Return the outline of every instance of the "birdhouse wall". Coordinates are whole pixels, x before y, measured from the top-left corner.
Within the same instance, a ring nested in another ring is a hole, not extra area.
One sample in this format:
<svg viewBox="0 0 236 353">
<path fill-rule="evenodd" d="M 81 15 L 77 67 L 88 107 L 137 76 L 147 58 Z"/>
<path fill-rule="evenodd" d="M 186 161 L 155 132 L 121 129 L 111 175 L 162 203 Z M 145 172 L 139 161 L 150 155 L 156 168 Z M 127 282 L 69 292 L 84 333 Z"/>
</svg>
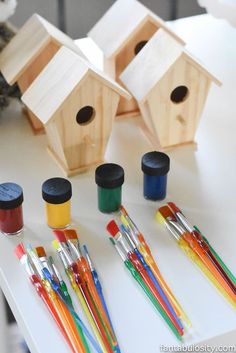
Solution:
<svg viewBox="0 0 236 353">
<path fill-rule="evenodd" d="M 181 56 L 156 85 L 147 97 L 146 101 L 140 104 L 141 110 L 145 116 L 144 120 L 147 127 L 153 135 L 163 148 L 195 141 L 193 140 L 198 126 L 211 83 L 211 79 L 200 69 L 185 60 Z"/>
<path fill-rule="evenodd" d="M 24 93 L 31 84 L 44 68 L 56 53 L 59 50 L 60 46 L 56 43 L 52 41 L 51 41 L 36 58 L 32 61 L 28 67 L 22 74 L 19 78 L 17 82 L 21 91 L 22 95 Z M 34 131 L 37 132 L 42 131 L 44 128 L 43 124 L 40 121 L 31 111 L 27 109 L 27 112 L 29 119 Z"/>
<path fill-rule="evenodd" d="M 46 130 L 50 149 L 61 165 L 66 169 L 68 174 L 72 174 L 77 171 L 82 170 L 89 166 L 100 162 L 103 160 L 107 143 L 111 132 L 113 121 L 115 117 L 120 96 L 101 82 L 91 76 L 83 80 L 74 90 L 60 109 L 46 126 Z M 89 115 L 80 115 L 82 108 L 90 109 Z M 84 121 L 86 117 L 90 120 L 79 125 L 78 121 Z"/>
<path fill-rule="evenodd" d="M 135 52 L 140 45 L 141 48 L 142 43 L 148 41 L 154 34 L 158 29 L 157 24 L 153 22 L 149 19 L 145 19 L 145 20 L 136 30 L 128 41 L 127 41 L 122 49 L 114 59 L 111 59 L 111 63 L 108 70 L 110 74 L 114 71 L 112 68 L 112 60 L 116 61 L 114 62 L 115 69 L 115 75 L 114 79 L 123 86 L 123 83 L 120 81 L 119 76 L 132 60 L 136 54 Z M 118 108 L 118 115 L 124 114 L 128 112 L 138 111 L 138 105 L 135 99 L 131 99 L 130 102 L 123 98 L 121 98 Z M 108 67 L 109 63 L 105 63 L 105 69 Z"/>
</svg>

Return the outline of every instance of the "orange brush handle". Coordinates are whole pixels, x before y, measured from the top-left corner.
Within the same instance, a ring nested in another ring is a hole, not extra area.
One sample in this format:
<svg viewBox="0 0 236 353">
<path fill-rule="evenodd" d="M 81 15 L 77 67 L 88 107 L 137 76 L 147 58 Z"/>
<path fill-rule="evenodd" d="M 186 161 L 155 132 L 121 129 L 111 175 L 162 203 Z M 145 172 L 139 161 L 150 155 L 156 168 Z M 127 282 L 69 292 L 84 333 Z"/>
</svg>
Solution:
<svg viewBox="0 0 236 353">
<path fill-rule="evenodd" d="M 81 277 L 77 264 L 73 264 L 71 268 L 74 275 L 74 278 L 77 285 L 84 299 L 93 319 L 101 335 L 103 341 L 106 348 L 109 353 L 114 353 L 112 348 L 111 347 L 107 337 L 105 331 L 99 318 L 95 307 L 91 299 L 88 291 Z"/>
<path fill-rule="evenodd" d="M 56 301 L 57 308 L 60 313 L 63 320 L 65 329 L 70 340 L 76 353 L 86 353 L 86 350 L 78 333 L 74 320 L 69 311 L 63 302 L 57 297 Z"/>
<path fill-rule="evenodd" d="M 80 257 L 80 258 L 77 262 L 78 268 L 83 280 L 86 283 L 95 303 L 98 309 L 103 321 L 106 328 L 109 333 L 113 345 L 117 345 L 117 342 L 112 329 L 109 321 L 101 301 L 94 283 L 90 269 L 88 264 L 85 258 L 84 257 Z"/>
<path fill-rule="evenodd" d="M 174 296 L 174 295 L 169 287 L 165 281 L 158 268 L 155 262 L 151 256 L 152 262 L 152 270 L 155 276 L 160 283 L 165 293 L 171 302 L 177 315 L 178 316 L 180 317 L 181 316 L 180 312 L 175 304 L 176 300 Z"/>
<path fill-rule="evenodd" d="M 152 257 L 152 254 L 150 249 L 145 240 L 145 239 L 141 233 L 138 234 L 138 239 L 140 242 L 145 248 L 148 254 Z"/>
<path fill-rule="evenodd" d="M 209 258 L 207 254 L 204 250 L 199 244 L 196 238 L 193 237 L 191 233 L 185 232 L 187 233 L 184 233 L 182 237 L 183 237 L 192 249 L 192 250 L 196 252 L 197 254 L 212 273 L 217 280 L 228 294 L 235 302 L 236 300 L 236 296 L 225 280 L 222 276 L 218 269 L 217 269 Z"/>
<path fill-rule="evenodd" d="M 44 302 L 55 321 L 56 323 L 71 349 L 73 353 L 76 353 L 70 340 L 67 334 L 62 321 L 61 321 L 60 317 L 57 312 L 57 310 L 53 303 L 50 299 L 46 291 L 41 282 L 37 277 L 36 275 L 32 275 L 30 279 L 36 290 L 38 294 Z"/>
</svg>

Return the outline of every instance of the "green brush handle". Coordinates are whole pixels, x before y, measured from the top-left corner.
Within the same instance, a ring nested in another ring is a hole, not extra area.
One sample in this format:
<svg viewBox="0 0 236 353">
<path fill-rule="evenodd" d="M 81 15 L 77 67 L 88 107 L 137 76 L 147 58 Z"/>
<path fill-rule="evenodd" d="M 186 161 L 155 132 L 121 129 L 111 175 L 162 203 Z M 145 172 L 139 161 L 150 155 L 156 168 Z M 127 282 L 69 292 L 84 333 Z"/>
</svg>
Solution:
<svg viewBox="0 0 236 353">
<path fill-rule="evenodd" d="M 84 334 L 83 331 L 79 325 L 77 321 L 74 317 L 73 315 L 72 317 L 74 322 L 77 329 L 78 333 L 80 337 L 84 347 L 86 351 L 86 353 L 91 353 L 91 351 L 89 347 L 88 343 Z"/>
<path fill-rule="evenodd" d="M 71 298 L 66 285 L 64 281 L 63 280 L 60 284 L 60 288 L 63 293 L 66 300 L 68 304 L 72 306 L 73 307 L 72 299 Z"/>
<path fill-rule="evenodd" d="M 233 274 L 220 257 L 214 249 L 209 242 L 206 237 L 203 236 L 199 229 L 195 226 L 193 227 L 202 235 L 203 239 L 208 245 L 210 249 L 213 254 L 224 270 L 234 284 L 235 286 L 236 284 L 236 279 L 234 275 Z"/>
<path fill-rule="evenodd" d="M 91 293 L 86 283 L 87 290 L 90 298 L 90 299 L 92 302 L 98 316 L 100 322 L 103 327 L 104 330 L 109 343 L 111 348 L 112 348 L 113 352 L 116 348 L 116 346 L 114 346 L 109 332 L 108 331 L 108 330 L 105 324 L 104 323 L 104 322 L 98 309 Z"/>
<path fill-rule="evenodd" d="M 151 292 L 144 282 L 142 278 L 137 271 L 133 265 L 130 261 L 131 260 L 125 260 L 125 262 L 124 263 L 127 268 L 134 278 L 138 283 L 144 291 L 154 306 L 158 311 L 166 322 L 169 327 L 177 338 L 178 340 L 182 341 L 182 338 L 163 309 L 162 310 L 161 306 L 152 294 Z"/>
<path fill-rule="evenodd" d="M 82 329 L 81 328 L 78 324 L 77 320 L 72 316 L 79 335 L 86 351 L 86 353 L 91 353 L 89 346 Z M 65 299 L 67 303 L 67 304 L 73 308 L 73 303 L 69 293 L 66 285 L 64 281 L 60 282 L 60 288 L 64 295 Z"/>
</svg>

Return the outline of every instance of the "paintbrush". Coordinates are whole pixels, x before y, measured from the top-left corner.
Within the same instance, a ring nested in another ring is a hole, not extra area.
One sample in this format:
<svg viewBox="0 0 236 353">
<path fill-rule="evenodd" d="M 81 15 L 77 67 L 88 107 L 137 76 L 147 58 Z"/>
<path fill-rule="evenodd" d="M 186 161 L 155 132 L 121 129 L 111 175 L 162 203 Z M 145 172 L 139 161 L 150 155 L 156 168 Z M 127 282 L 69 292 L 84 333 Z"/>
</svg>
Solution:
<svg viewBox="0 0 236 353">
<path fill-rule="evenodd" d="M 56 251 L 60 259 L 65 270 L 67 276 L 75 293 L 78 298 L 80 303 L 87 318 L 93 331 L 95 336 L 99 343 L 103 352 L 104 353 L 108 353 L 104 344 L 98 328 L 96 324 L 95 323 L 93 315 L 90 310 L 89 311 L 88 304 L 86 298 L 81 292 L 75 280 L 74 274 L 72 269 L 70 267 L 70 262 L 68 262 L 60 246 L 60 243 L 56 239 L 52 241 L 52 245 L 53 247 Z"/>
<path fill-rule="evenodd" d="M 114 333 L 99 296 L 95 285 L 93 281 L 92 273 L 91 273 L 89 265 L 82 253 L 80 248 L 79 243 L 77 232 L 73 229 L 67 229 L 69 230 L 64 230 L 64 234 L 67 242 L 72 253 L 76 259 L 76 262 L 82 278 L 86 284 L 91 295 L 95 303 L 103 322 L 106 333 L 109 340 L 114 348 L 118 347 L 117 346 L 117 340 Z"/>
<path fill-rule="evenodd" d="M 56 323 L 67 342 L 72 352 L 77 353 L 75 345 L 71 341 L 71 337 L 67 333 L 67 328 L 64 322 L 64 318 L 61 312 L 61 309 L 59 309 L 57 301 L 54 295 L 53 296 L 47 292 L 41 281 L 36 274 L 31 263 L 28 255 L 25 250 L 24 245 L 21 243 L 16 247 L 15 252 L 16 256 L 24 267 L 29 277 L 31 282 L 33 285 L 39 296 L 43 301 Z"/>
<path fill-rule="evenodd" d="M 156 218 L 159 223 L 165 225 L 167 229 L 177 242 L 179 246 L 183 251 L 201 270 L 207 277 L 217 288 L 224 296 L 230 303 L 233 307 L 236 307 L 235 303 L 231 296 L 227 293 L 215 277 L 201 259 L 198 255 L 190 246 L 186 240 L 182 237 L 183 231 L 182 227 L 173 223 L 170 223 L 169 219 L 164 217 L 162 213 L 159 208 L 159 211 L 157 211 Z"/>
<path fill-rule="evenodd" d="M 87 306 L 100 333 L 106 348 L 109 353 L 114 353 L 110 342 L 107 336 L 107 334 L 101 317 L 94 302 L 82 277 L 77 264 L 72 258 L 70 253 L 69 253 L 67 245 L 66 238 L 63 231 L 59 230 L 54 230 L 53 232 L 59 242 L 61 250 L 69 264 L 69 268 L 72 272 L 76 283 L 83 297 L 86 302 Z"/>
<path fill-rule="evenodd" d="M 203 237 L 197 227 L 192 225 L 182 212 L 173 202 L 169 202 L 168 205 L 169 207 L 175 215 L 178 220 L 184 228 L 192 234 L 198 241 L 200 245 L 207 253 L 209 257 L 221 273 L 229 285 L 233 290 L 234 287 L 234 293 L 236 288 L 236 286 L 235 288 L 236 280 L 232 273 L 227 267 L 225 264 L 212 248 L 206 238 Z"/>
<path fill-rule="evenodd" d="M 231 296 L 234 301 L 236 301 L 236 297 L 234 291 L 228 284 L 225 280 L 221 273 L 215 266 L 209 258 L 207 253 L 206 252 L 199 244 L 196 238 L 195 239 L 191 233 L 186 231 L 178 222 L 175 216 L 168 206 L 164 206 L 159 209 L 159 211 L 163 217 L 177 229 L 180 231 L 181 235 L 190 246 L 193 251 L 195 251 L 207 267 L 212 273 L 215 277 L 218 282 L 220 283 L 227 293 Z"/>
<path fill-rule="evenodd" d="M 149 251 L 147 250 L 147 246 L 143 244 L 147 244 L 143 236 L 142 236 L 145 242 L 141 243 L 137 236 L 139 232 L 138 228 L 134 229 L 130 224 L 128 220 L 124 217 L 123 213 L 120 218 L 123 224 L 132 237 L 132 238 L 136 245 L 139 251 L 142 255 L 144 258 L 146 262 L 150 267 L 154 275 L 159 282 L 163 289 L 170 302 L 171 302 L 175 310 L 176 313 L 180 318 L 181 316 L 188 326 L 189 327 L 193 326 L 192 325 L 185 312 L 180 304 L 177 300 L 167 284 L 164 279 L 152 255 L 150 248 L 148 247 Z"/>
<path fill-rule="evenodd" d="M 141 276 L 143 280 L 153 295 L 159 303 L 168 316 L 176 330 L 177 330 L 179 336 L 183 336 L 183 330 L 181 329 L 159 293 L 156 289 L 152 281 L 149 277 L 148 274 L 144 268 L 138 257 L 132 250 L 132 249 L 125 238 L 122 235 L 119 229 L 119 228 L 114 220 L 110 221 L 112 222 L 109 222 L 106 228 L 109 233 L 122 247 L 124 249 L 127 256 Z"/>
</svg>

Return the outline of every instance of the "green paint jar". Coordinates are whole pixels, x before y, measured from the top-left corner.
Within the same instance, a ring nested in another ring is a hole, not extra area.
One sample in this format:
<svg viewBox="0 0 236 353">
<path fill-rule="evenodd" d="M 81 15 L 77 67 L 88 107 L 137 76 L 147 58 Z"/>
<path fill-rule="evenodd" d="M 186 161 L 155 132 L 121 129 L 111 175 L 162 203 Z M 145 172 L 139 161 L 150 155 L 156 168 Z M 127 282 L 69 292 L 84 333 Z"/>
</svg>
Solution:
<svg viewBox="0 0 236 353">
<path fill-rule="evenodd" d="M 124 171 L 122 167 L 116 164 L 110 163 L 100 165 L 95 172 L 95 180 L 98 187 L 98 207 L 101 212 L 105 213 L 109 213 L 117 211 L 121 207 L 122 193 L 122 186 L 124 182 Z"/>
</svg>

